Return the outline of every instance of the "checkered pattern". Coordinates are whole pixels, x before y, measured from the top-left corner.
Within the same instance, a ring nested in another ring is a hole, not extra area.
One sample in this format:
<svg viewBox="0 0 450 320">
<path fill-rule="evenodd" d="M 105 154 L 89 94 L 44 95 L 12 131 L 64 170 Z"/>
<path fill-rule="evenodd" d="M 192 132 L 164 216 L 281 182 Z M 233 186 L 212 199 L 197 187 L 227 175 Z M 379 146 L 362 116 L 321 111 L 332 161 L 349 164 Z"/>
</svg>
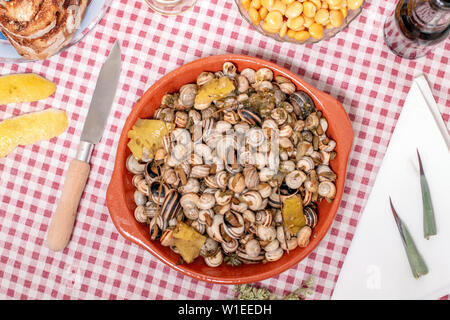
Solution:
<svg viewBox="0 0 450 320">
<path fill-rule="evenodd" d="M 116 0 L 99 25 L 74 47 L 45 61 L 25 64 L 0 64 L 0 74 L 35 72 L 56 83 L 57 91 L 53 97 L 36 103 L 0 105 L 0 119 L 50 107 L 66 110 L 70 120 L 69 129 L 59 137 L 33 145 L 18 148 L 0 162 L 0 297 L 8 299 L 226 299 L 233 296 L 233 286 L 215 285 L 194 280 L 171 269 L 143 249 L 122 238 L 114 227 L 105 204 L 105 195 L 113 169 L 116 149 L 123 124 L 134 104 L 147 88 L 169 71 L 198 58 L 225 53 L 240 53 L 269 60 L 289 69 L 316 87 L 338 98 L 345 107 L 353 124 L 355 139 L 348 167 L 347 180 L 342 201 L 334 223 L 321 244 L 303 261 L 286 272 L 258 284 L 269 288 L 279 295 L 289 292 L 311 275 L 315 275 L 316 283 L 313 299 L 329 299 L 388 144 L 414 76 L 426 74 L 446 124 L 450 119 L 450 85 L 449 42 L 442 44 L 427 57 L 414 61 L 403 60 L 393 55 L 384 44 L 382 32 L 383 21 L 395 4 L 394 0 L 385 1 L 367 0 L 362 15 L 333 39 L 308 46 L 277 42 L 259 34 L 241 18 L 233 0 L 199 0 L 195 7 L 181 16 L 163 17 L 148 9 L 143 0 Z M 44 242 L 52 214 L 55 209 L 69 161 L 74 156 L 100 68 L 116 37 L 120 40 L 123 56 L 123 71 L 114 105 L 102 141 L 95 148 L 92 159 L 92 169 L 80 206 L 71 242 L 63 252 L 55 253 L 48 250 Z"/>
</svg>

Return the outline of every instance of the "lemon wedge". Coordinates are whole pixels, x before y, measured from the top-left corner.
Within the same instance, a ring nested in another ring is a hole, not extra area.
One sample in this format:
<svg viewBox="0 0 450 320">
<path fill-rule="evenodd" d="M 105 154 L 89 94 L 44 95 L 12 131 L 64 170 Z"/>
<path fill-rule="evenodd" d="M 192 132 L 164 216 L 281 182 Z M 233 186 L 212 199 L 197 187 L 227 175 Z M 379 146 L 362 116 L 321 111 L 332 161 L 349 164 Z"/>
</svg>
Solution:
<svg viewBox="0 0 450 320">
<path fill-rule="evenodd" d="M 4 104 L 36 101 L 47 98 L 55 92 L 56 88 L 55 84 L 36 74 L 30 73 L 26 74 L 17 74 L 2 76 L 0 76 L 0 104 Z"/>
<path fill-rule="evenodd" d="M 0 121 L 0 158 L 4 157 L 12 151 L 19 145 L 26 145 L 33 144 L 42 140 L 48 140 L 59 135 L 65 131 L 68 125 L 68 119 L 66 114 L 64 111 L 53 109 L 48 109 L 43 111 L 35 112 Z"/>
</svg>

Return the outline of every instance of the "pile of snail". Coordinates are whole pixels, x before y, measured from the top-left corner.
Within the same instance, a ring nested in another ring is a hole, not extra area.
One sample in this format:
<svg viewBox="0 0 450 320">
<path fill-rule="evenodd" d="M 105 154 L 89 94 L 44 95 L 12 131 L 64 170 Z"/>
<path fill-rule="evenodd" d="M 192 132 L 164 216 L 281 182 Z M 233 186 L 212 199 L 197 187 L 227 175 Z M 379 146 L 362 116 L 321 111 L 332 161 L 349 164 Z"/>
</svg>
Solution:
<svg viewBox="0 0 450 320">
<path fill-rule="evenodd" d="M 316 108 L 314 102 L 306 92 L 298 90 L 290 80 L 282 76 L 275 76 L 268 67 L 257 70 L 247 68 L 238 73 L 235 64 L 226 61 L 221 71 L 200 73 L 196 82 L 182 86 L 178 92 L 164 95 L 160 108 L 155 113 L 153 118 L 174 124 L 173 131 L 162 138 L 162 146 L 148 156 L 138 160 L 131 154 L 127 160 L 127 169 L 134 175 L 132 181 L 136 189 L 134 199 L 137 206 L 134 215 L 138 222 L 149 224 L 151 240 L 155 240 L 177 252 L 172 237 L 174 227 L 181 220 L 207 238 L 199 253 L 210 268 L 220 266 L 223 262 L 235 266 L 245 263 L 255 263 L 279 260 L 285 254 L 299 246 L 306 247 L 318 222 L 317 203 L 323 199 L 332 202 L 336 193 L 335 181 L 336 175 L 328 164 L 336 157 L 335 147 L 337 142 L 327 137 L 328 122 Z M 284 222 L 282 213 L 283 201 L 295 195 L 300 197 L 306 223 L 296 234 L 292 234 Z M 200 94 L 212 99 L 199 99 Z M 232 83 L 231 90 L 225 89 Z"/>
</svg>

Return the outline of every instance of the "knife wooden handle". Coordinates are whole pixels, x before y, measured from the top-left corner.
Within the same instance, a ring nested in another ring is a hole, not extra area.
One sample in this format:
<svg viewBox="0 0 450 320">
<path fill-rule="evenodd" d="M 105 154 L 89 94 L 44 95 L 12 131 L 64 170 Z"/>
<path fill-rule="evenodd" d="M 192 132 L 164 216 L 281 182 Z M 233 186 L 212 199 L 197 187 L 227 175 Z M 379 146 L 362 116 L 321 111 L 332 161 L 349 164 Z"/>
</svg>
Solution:
<svg viewBox="0 0 450 320">
<path fill-rule="evenodd" d="M 54 251 L 59 251 L 65 248 L 71 236 L 75 221 L 78 206 L 90 171 L 90 167 L 89 163 L 75 159 L 70 164 L 67 172 L 61 196 L 56 210 L 54 213 L 47 235 L 47 246 Z"/>
</svg>

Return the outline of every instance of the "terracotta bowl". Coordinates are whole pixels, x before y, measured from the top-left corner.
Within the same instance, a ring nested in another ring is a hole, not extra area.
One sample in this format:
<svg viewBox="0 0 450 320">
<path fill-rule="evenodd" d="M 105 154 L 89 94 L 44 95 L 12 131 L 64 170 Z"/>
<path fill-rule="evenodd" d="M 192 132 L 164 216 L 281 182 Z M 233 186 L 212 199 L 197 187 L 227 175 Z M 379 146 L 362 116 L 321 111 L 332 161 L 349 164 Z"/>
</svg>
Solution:
<svg viewBox="0 0 450 320">
<path fill-rule="evenodd" d="M 107 191 L 107 206 L 114 224 L 120 233 L 127 239 L 142 247 L 172 268 L 184 274 L 199 280 L 225 284 L 237 284 L 255 282 L 274 276 L 290 268 L 306 257 L 321 241 L 329 229 L 336 214 L 342 196 L 346 174 L 347 161 L 352 145 L 353 133 L 350 121 L 343 107 L 337 100 L 313 87 L 291 72 L 275 64 L 256 58 L 240 55 L 223 55 L 204 58 L 185 65 L 169 73 L 154 84 L 137 102 L 131 112 L 124 126 L 119 142 L 113 175 Z M 328 135 L 337 142 L 336 150 L 337 156 L 331 163 L 331 167 L 337 174 L 336 186 L 337 190 L 336 198 L 331 204 L 325 201 L 320 202 L 318 208 L 319 220 L 318 224 L 314 229 L 310 244 L 305 248 L 298 248 L 285 255 L 279 260 L 274 262 L 246 265 L 238 267 L 231 267 L 224 264 L 217 268 L 213 268 L 206 265 L 202 258 L 197 258 L 193 263 L 177 265 L 180 257 L 167 247 L 162 247 L 158 241 L 150 242 L 148 226 L 137 222 L 134 217 L 134 210 L 136 206 L 133 199 L 134 187 L 131 182 L 132 174 L 127 172 L 125 164 L 130 152 L 127 146 L 128 141 L 127 134 L 138 118 L 151 118 L 158 107 L 164 94 L 168 92 L 177 92 L 182 85 L 196 81 L 197 75 L 204 71 L 219 71 L 225 61 L 231 61 L 236 65 L 239 71 L 248 67 L 256 70 L 262 67 L 270 68 L 277 75 L 281 75 L 291 79 L 298 89 L 304 90 L 314 99 L 317 109 L 322 111 L 329 123 Z"/>
</svg>

